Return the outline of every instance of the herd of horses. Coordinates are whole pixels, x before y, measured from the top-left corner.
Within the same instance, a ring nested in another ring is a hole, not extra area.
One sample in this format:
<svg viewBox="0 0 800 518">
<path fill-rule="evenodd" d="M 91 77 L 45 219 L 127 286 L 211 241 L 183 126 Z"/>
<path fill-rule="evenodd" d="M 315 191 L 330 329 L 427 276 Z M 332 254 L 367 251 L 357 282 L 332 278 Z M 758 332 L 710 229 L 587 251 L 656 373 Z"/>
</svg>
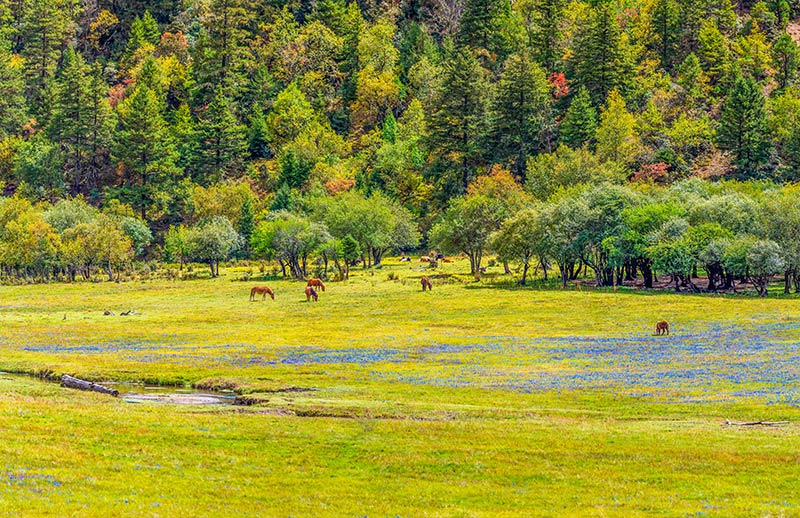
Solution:
<svg viewBox="0 0 800 518">
<path fill-rule="evenodd" d="M 307 302 L 313 301 L 317 302 L 319 298 L 319 295 L 316 289 L 320 289 L 324 293 L 326 289 L 324 282 L 318 278 L 310 278 L 307 282 L 304 292 L 306 297 Z M 262 295 L 262 301 L 266 300 L 266 296 L 269 295 L 273 301 L 275 297 L 274 291 L 269 286 L 255 286 L 251 288 L 250 297 L 250 301 L 255 301 L 257 295 Z M 422 291 L 432 291 L 432 283 L 428 276 L 422 276 L 421 281 Z"/>
<path fill-rule="evenodd" d="M 316 289 L 320 289 L 324 293 L 326 288 L 324 282 L 318 278 L 310 278 L 307 282 L 304 292 L 306 297 L 307 302 L 313 301 L 317 303 L 319 295 Z M 255 301 L 257 295 L 262 295 L 262 300 L 265 300 L 268 294 L 274 301 L 275 297 L 274 291 L 267 286 L 256 286 L 251 289 L 250 296 L 250 301 Z M 655 332 L 656 336 L 669 335 L 670 329 L 668 322 L 662 320 L 656 323 Z M 422 291 L 432 291 L 433 286 L 429 277 L 423 276 L 420 280 Z"/>
</svg>

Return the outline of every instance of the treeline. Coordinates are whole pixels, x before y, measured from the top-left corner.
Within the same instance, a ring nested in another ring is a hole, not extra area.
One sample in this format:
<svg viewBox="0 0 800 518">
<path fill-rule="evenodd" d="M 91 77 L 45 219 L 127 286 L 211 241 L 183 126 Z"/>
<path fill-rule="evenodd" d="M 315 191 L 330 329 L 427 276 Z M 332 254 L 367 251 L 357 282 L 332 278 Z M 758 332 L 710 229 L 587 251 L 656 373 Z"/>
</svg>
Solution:
<svg viewBox="0 0 800 518">
<path fill-rule="evenodd" d="M 512 171 L 519 183 L 547 168 L 565 168 L 565 155 L 578 152 L 618 184 L 634 177 L 665 184 L 694 174 L 794 181 L 800 171 L 800 103 L 798 46 L 785 31 L 797 6 L 786 1 L 634 0 L 619 1 L 510 0 L 294 1 L 213 0 L 135 1 L 16 0 L 0 4 L 0 177 L 7 195 L 16 192 L 30 199 L 51 201 L 80 194 L 97 207 L 115 200 L 129 205 L 155 232 L 158 243 L 170 224 L 185 222 L 194 187 L 244 179 L 276 209 L 294 210 L 293 200 L 306 195 L 334 195 L 350 190 L 384 192 L 419 217 L 424 232 L 452 198 L 464 194 L 469 183 L 497 164 Z"/>
<path fill-rule="evenodd" d="M 164 235 L 163 244 L 153 243 L 153 236 L 147 224 L 127 205 L 112 202 L 102 209 L 95 208 L 81 197 L 34 204 L 19 195 L 0 198 L 0 280 L 32 282 L 90 280 L 100 274 L 112 281 L 133 270 L 136 263 L 152 271 L 162 269 L 165 263 L 175 263 L 180 271 L 189 262 L 209 265 L 211 278 L 219 275 L 219 263 L 232 259 L 253 259 L 278 263 L 283 275 L 301 279 L 313 274 L 326 278 L 347 279 L 351 265 L 361 263 L 367 267 L 380 264 L 385 252 L 416 249 L 421 239 L 413 215 L 394 201 L 378 193 L 366 197 L 353 193 L 321 198 L 296 213 L 266 208 L 246 183 L 233 185 L 220 185 L 207 189 L 198 186 L 193 193 L 193 205 L 186 224 L 171 225 Z"/>
<path fill-rule="evenodd" d="M 431 239 L 445 251 L 462 253 L 469 257 L 473 274 L 480 276 L 484 254 L 494 251 L 502 261 L 520 266 L 521 283 L 525 285 L 530 268 L 537 268 L 547 280 L 548 270 L 556 270 L 564 287 L 571 281 L 589 277 L 598 287 L 630 284 L 652 289 L 657 275 L 679 291 L 701 292 L 736 291 L 738 283 L 750 283 L 761 296 L 766 296 L 770 281 L 777 275 L 784 275 L 784 293 L 800 292 L 800 206 L 797 202 L 800 191 L 796 185 L 782 186 L 765 182 L 705 182 L 699 179 L 688 179 L 663 187 L 648 183 L 635 183 L 625 186 L 599 181 L 562 189 L 545 200 L 536 200 L 520 188 L 506 172 L 497 171 L 471 184 L 467 196 L 453 200 L 431 232 Z"/>
<path fill-rule="evenodd" d="M 443 252 L 467 256 L 476 279 L 483 274 L 486 255 L 493 254 L 524 286 L 534 270 L 545 278 L 556 273 L 561 285 L 590 278 L 597 287 L 629 285 L 651 288 L 658 286 L 693 292 L 737 291 L 745 283 L 765 297 L 773 277 L 784 276 L 784 293 L 800 292 L 800 187 L 766 182 L 707 182 L 693 177 L 665 187 L 644 181 L 621 185 L 607 182 L 603 176 L 562 178 L 564 185 L 544 199 L 531 194 L 552 185 L 530 176 L 526 190 L 509 171 L 497 168 L 469 184 L 466 195 L 452 199 L 429 232 L 427 244 Z M 152 243 L 151 231 L 129 206 L 111 203 L 101 211 L 79 198 L 34 204 L 19 195 L 0 199 L 0 270 L 4 279 L 33 281 L 89 279 L 100 273 L 116 281 L 137 262 L 155 258 L 155 269 L 164 262 L 177 263 L 182 271 L 186 262 L 207 263 L 212 277 L 219 275 L 219 263 L 234 258 L 278 263 L 283 276 L 299 279 L 315 276 L 344 281 L 354 265 L 378 266 L 385 254 L 417 250 L 422 240 L 412 213 L 390 198 L 377 192 L 367 197 L 352 191 L 335 196 L 305 197 L 295 211 L 273 210 L 244 184 L 196 188 L 187 224 L 172 225 L 166 232 L 163 245 Z"/>
</svg>

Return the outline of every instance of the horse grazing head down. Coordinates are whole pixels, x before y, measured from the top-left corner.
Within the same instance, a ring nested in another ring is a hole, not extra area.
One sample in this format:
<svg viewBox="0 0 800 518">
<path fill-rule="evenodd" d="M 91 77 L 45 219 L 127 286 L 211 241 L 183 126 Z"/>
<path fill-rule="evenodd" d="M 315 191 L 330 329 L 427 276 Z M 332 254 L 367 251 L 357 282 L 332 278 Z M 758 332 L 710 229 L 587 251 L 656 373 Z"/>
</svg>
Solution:
<svg viewBox="0 0 800 518">
<path fill-rule="evenodd" d="M 669 323 L 666 321 L 661 321 L 657 322 L 656 327 L 656 335 L 660 335 L 664 334 L 669 335 Z"/>
<path fill-rule="evenodd" d="M 256 286 L 251 289 L 250 296 L 250 300 L 254 301 L 256 295 L 261 294 L 262 296 L 262 300 L 265 300 L 267 295 L 270 295 L 273 301 L 275 298 L 274 293 L 269 287 L 265 286 Z"/>
<path fill-rule="evenodd" d="M 430 280 L 427 276 L 422 276 L 421 281 L 422 291 L 431 290 L 432 292 L 432 284 Z"/>
<path fill-rule="evenodd" d="M 311 287 L 320 288 L 324 293 L 325 289 L 325 285 L 321 279 L 317 278 L 310 278 L 307 283 L 307 287 Z"/>
<path fill-rule="evenodd" d="M 310 286 L 307 286 L 305 290 L 305 294 L 307 298 L 307 302 L 311 300 L 313 298 L 316 303 L 318 300 L 318 295 L 314 288 Z"/>
</svg>

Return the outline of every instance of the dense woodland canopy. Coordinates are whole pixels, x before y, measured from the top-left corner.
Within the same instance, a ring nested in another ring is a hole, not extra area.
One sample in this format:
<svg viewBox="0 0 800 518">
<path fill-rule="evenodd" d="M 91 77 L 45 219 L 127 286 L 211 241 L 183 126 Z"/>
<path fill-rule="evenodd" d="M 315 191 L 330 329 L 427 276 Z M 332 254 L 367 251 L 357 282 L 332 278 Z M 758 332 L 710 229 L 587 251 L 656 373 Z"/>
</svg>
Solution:
<svg viewBox="0 0 800 518">
<path fill-rule="evenodd" d="M 286 275 L 302 277 L 321 264 L 343 277 L 356 260 L 378 265 L 385 253 L 426 246 L 467 254 L 477 275 L 489 250 L 522 269 L 545 266 L 560 272 L 564 283 L 589 270 L 601 286 L 639 276 L 650 287 L 654 272 L 669 274 L 677 287 L 698 288 L 691 279 L 699 267 L 708 274 L 709 289 L 730 288 L 745 278 L 760 290 L 774 274 L 785 274 L 787 290 L 798 282 L 800 228 L 795 183 L 800 177 L 800 50 L 792 37 L 800 7 L 796 1 L 660 0 L 400 0 L 396 1 L 108 0 L 6 0 L 0 4 L 0 260 L 5 276 L 76 278 L 102 268 L 112 278 L 134 260 L 204 261 L 215 275 L 218 262 L 233 257 L 277 260 Z"/>
</svg>

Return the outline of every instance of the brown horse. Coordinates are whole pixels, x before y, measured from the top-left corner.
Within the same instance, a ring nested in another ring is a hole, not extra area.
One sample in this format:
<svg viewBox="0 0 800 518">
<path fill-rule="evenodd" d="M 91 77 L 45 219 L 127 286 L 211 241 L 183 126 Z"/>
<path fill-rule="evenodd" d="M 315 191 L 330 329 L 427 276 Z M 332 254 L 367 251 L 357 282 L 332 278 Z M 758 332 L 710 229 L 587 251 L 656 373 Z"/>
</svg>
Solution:
<svg viewBox="0 0 800 518">
<path fill-rule="evenodd" d="M 305 290 L 305 294 L 307 298 L 307 302 L 309 302 L 312 298 L 316 303 L 318 300 L 318 295 L 314 288 L 310 286 L 307 286 Z"/>
<path fill-rule="evenodd" d="M 325 291 L 325 285 L 321 279 L 315 278 L 310 278 L 307 283 L 307 287 L 313 287 L 320 288 L 324 293 Z"/>
<path fill-rule="evenodd" d="M 425 276 L 421 278 L 421 284 L 423 293 L 425 291 L 427 290 L 425 289 L 432 291 L 432 284 L 430 280 L 427 276 Z"/>
<path fill-rule="evenodd" d="M 251 289 L 250 296 L 250 301 L 254 301 L 256 295 L 261 294 L 263 295 L 262 300 L 265 300 L 267 295 L 271 296 L 272 300 L 276 299 L 274 293 L 268 286 L 256 286 Z"/>
<path fill-rule="evenodd" d="M 662 320 L 662 321 L 657 322 L 655 330 L 656 330 L 656 335 L 660 335 L 664 334 L 669 335 L 669 323 L 667 322 Z"/>
</svg>

